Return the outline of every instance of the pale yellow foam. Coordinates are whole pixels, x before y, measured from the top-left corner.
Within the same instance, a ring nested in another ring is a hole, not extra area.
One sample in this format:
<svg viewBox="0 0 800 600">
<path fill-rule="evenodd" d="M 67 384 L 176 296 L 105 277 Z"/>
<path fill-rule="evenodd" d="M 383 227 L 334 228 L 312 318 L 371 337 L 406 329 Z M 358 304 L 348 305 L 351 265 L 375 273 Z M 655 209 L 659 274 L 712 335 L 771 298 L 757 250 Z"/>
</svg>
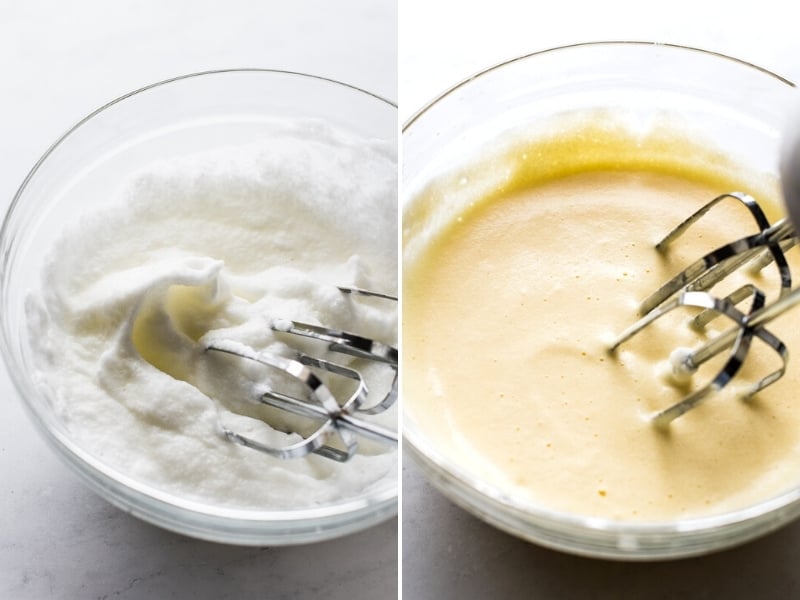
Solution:
<svg viewBox="0 0 800 600">
<path fill-rule="evenodd" d="M 652 245 L 698 207 L 721 192 L 744 188 L 774 202 L 767 180 L 738 169 L 718 156 L 686 146 L 685 140 L 657 136 L 640 144 L 638 156 L 627 151 L 633 141 L 622 132 L 608 133 L 593 145 L 585 129 L 572 135 L 514 149 L 513 156 L 539 154 L 539 166 L 510 161 L 508 184 L 467 202 L 434 227 L 428 226 L 437 195 L 448 194 L 444 180 L 411 201 L 406 216 L 403 343 L 404 400 L 409 422 L 423 432 L 441 452 L 461 468 L 519 498 L 565 512 L 626 520 L 659 520 L 721 512 L 757 502 L 800 482 L 800 369 L 793 368 L 783 380 L 747 403 L 730 394 L 715 397 L 662 432 L 651 425 L 646 416 L 679 400 L 687 391 L 668 384 L 660 375 L 673 347 L 697 344 L 697 337 L 681 325 L 688 311 L 657 324 L 610 356 L 607 342 L 637 319 L 637 303 L 687 263 L 715 246 L 754 231 L 751 217 L 735 202 L 717 209 L 679 240 L 666 256 L 658 255 Z M 791 326 L 798 315 L 787 314 L 770 327 L 791 348 L 800 348 L 800 328 Z M 755 343 L 746 377 L 767 373 L 779 363 Z M 775 271 L 769 270 L 757 282 L 775 295 Z M 703 384 L 716 370 L 719 360 L 694 381 Z M 711 328 L 726 328 L 721 318 Z"/>
</svg>

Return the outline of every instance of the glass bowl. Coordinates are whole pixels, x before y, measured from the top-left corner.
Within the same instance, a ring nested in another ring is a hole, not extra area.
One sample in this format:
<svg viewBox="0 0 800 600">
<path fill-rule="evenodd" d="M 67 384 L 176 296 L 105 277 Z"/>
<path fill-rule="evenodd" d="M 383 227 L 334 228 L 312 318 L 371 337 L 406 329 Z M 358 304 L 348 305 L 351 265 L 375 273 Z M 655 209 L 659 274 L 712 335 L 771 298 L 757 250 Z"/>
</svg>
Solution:
<svg viewBox="0 0 800 600">
<path fill-rule="evenodd" d="M 341 82 L 298 73 L 258 69 L 235 69 L 186 75 L 151 85 L 126 95 L 99 108 L 70 129 L 39 160 L 21 185 L 5 218 L 0 237 L 2 256 L 0 299 L 2 322 L 0 347 L 10 375 L 27 410 L 46 440 L 95 492 L 131 514 L 161 527 L 206 540 L 249 545 L 274 545 L 304 543 L 333 538 L 370 527 L 397 514 L 397 481 L 374 486 L 369 492 L 331 504 L 287 510 L 260 510 L 221 508 L 172 496 L 128 477 L 102 461 L 77 444 L 32 379 L 33 363 L 25 320 L 25 300 L 28 290 L 37 285 L 44 257 L 67 218 L 106 201 L 110 195 L 96 191 L 115 189 L 122 179 L 154 161 L 257 140 L 274 118 L 316 118 L 366 138 L 381 139 L 397 145 L 397 108 L 392 102 Z"/>
<path fill-rule="evenodd" d="M 413 198 L 434 181 L 453 181 L 492 144 L 520 130 L 565 115 L 593 109 L 625 114 L 632 124 L 646 126 L 655 114 L 677 115 L 686 128 L 756 172 L 777 173 L 781 131 L 797 100 L 795 86 L 786 80 L 763 69 L 723 55 L 680 46 L 635 42 L 600 42 L 563 47 L 519 57 L 487 69 L 448 90 L 411 117 L 403 129 L 403 260 L 408 265 L 422 236 L 465 208 L 458 194 L 439 195 L 416 211 Z M 447 456 L 420 424 L 408 401 L 403 408 L 404 447 L 414 456 L 433 483 L 453 501 L 485 521 L 512 534 L 541 545 L 581 555 L 630 560 L 649 560 L 692 556 L 735 545 L 775 529 L 800 515 L 800 472 L 795 486 L 782 494 L 744 509 L 709 516 L 653 522 L 620 521 L 569 514 L 526 502 L 486 482 Z"/>
</svg>

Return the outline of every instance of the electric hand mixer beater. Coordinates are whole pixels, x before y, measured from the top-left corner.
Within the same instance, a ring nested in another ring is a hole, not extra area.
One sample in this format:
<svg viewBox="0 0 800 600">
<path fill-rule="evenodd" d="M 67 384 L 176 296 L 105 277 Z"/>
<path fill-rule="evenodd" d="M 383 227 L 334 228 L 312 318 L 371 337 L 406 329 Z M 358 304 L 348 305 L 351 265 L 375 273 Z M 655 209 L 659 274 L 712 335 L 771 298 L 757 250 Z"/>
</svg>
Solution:
<svg viewBox="0 0 800 600">
<path fill-rule="evenodd" d="M 328 360 L 298 350 L 288 356 L 266 351 L 256 351 L 238 342 L 217 339 L 207 346 L 206 350 L 235 356 L 283 374 L 285 379 L 295 384 L 292 391 L 269 389 L 260 394 L 259 402 L 316 423 L 311 432 L 301 436 L 300 440 L 283 446 L 269 445 L 223 426 L 223 433 L 228 440 L 281 459 L 299 458 L 314 453 L 339 462 L 346 462 L 359 452 L 359 438 L 366 438 L 394 447 L 398 440 L 397 433 L 365 418 L 385 411 L 393 405 L 396 399 L 398 355 L 396 347 L 351 332 L 295 321 L 276 319 L 269 325 L 273 331 L 290 339 L 310 338 L 323 344 L 327 353 L 354 361 L 350 366 L 342 360 Z M 367 385 L 358 361 L 363 365 L 374 364 L 386 370 L 391 382 L 388 390 L 374 398 Z M 353 287 L 340 287 L 340 292 L 354 298 L 372 298 L 379 302 L 396 303 L 397 297 Z M 352 390 L 338 397 L 324 380 L 326 376 L 352 382 Z M 299 387 L 302 393 L 294 391 Z"/>
<path fill-rule="evenodd" d="M 767 328 L 768 324 L 800 301 L 800 286 L 792 288 L 792 274 L 784 253 L 797 244 L 800 227 L 800 130 L 795 126 L 785 140 L 780 169 L 781 185 L 788 217 L 771 224 L 756 200 L 747 194 L 736 192 L 721 195 L 704 206 L 670 232 L 655 248 L 662 253 L 694 224 L 721 202 L 726 201 L 743 203 L 754 219 L 758 230 L 754 233 L 721 246 L 692 263 L 644 300 L 640 307 L 641 319 L 619 335 L 609 348 L 611 353 L 655 321 L 681 307 L 694 307 L 702 310 L 690 321 L 690 326 L 700 331 L 713 319 L 724 315 L 732 326 L 694 349 L 676 349 L 669 358 L 671 373 L 678 381 L 690 378 L 706 361 L 728 350 L 728 359 L 709 383 L 694 390 L 678 402 L 652 415 L 651 420 L 655 425 L 664 427 L 730 384 L 746 363 L 753 339 L 759 339 L 779 357 L 780 367 L 743 387 L 739 394 L 742 398 L 749 398 L 779 380 L 785 372 L 789 358 L 788 350 L 781 340 Z M 712 287 L 745 265 L 759 270 L 774 262 L 780 277 L 780 291 L 777 299 L 768 304 L 764 292 L 753 284 L 747 284 L 722 297 L 714 294 Z M 749 307 L 744 311 L 736 306 L 748 299 Z"/>
</svg>

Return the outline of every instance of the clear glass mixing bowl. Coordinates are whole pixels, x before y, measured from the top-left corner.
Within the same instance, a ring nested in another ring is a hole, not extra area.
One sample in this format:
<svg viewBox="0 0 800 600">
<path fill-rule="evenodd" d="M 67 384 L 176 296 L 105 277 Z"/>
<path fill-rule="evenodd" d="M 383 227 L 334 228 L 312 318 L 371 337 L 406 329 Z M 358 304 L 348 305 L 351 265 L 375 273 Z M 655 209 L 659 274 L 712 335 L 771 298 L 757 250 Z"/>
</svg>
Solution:
<svg viewBox="0 0 800 600">
<path fill-rule="evenodd" d="M 718 148 L 725 149 L 738 164 L 745 164 L 760 172 L 777 172 L 781 130 L 798 99 L 793 84 L 775 74 L 736 59 L 691 48 L 640 42 L 585 43 L 519 57 L 481 72 L 450 89 L 415 114 L 404 126 L 402 169 L 404 222 L 415 194 L 435 178 L 480 157 L 481 149 L 508 134 L 555 116 L 590 109 L 611 109 L 645 125 L 654 114 L 664 111 L 677 116 L 684 125 Z M 633 560 L 648 560 L 696 555 L 737 544 L 777 528 L 800 514 L 800 472 L 793 488 L 778 496 L 740 510 L 706 517 L 658 522 L 628 522 L 578 516 L 523 502 L 486 483 L 444 454 L 424 431 L 407 402 L 402 420 L 406 445 L 434 484 L 455 502 L 495 526 L 536 543 L 582 555 Z M 405 227 L 404 260 L 408 260 L 415 233 L 446 219 L 461 208 L 456 200 L 425 205 L 422 215 L 414 214 L 414 228 Z"/>
<path fill-rule="evenodd" d="M 34 359 L 30 351 L 24 306 L 27 292 L 38 285 L 42 262 L 53 238 L 70 216 L 106 202 L 122 179 L 155 161 L 225 146 L 254 142 L 265 132 L 270 118 L 317 118 L 364 137 L 397 142 L 397 109 L 393 103 L 350 85 L 306 74 L 258 69 L 237 69 L 193 74 L 164 81 L 133 92 L 103 106 L 75 125 L 44 154 L 24 180 L 7 214 L 0 235 L 1 266 L 0 295 L 1 328 L 0 347 L 10 375 L 28 411 L 47 441 L 94 491 L 133 515 L 165 528 L 207 540 L 250 545 L 270 545 L 303 543 L 327 539 L 364 529 L 397 514 L 397 481 L 388 481 L 359 496 L 321 506 L 291 510 L 242 510 L 216 507 L 171 496 L 120 473 L 76 443 L 46 397 L 33 381 Z"/>
</svg>

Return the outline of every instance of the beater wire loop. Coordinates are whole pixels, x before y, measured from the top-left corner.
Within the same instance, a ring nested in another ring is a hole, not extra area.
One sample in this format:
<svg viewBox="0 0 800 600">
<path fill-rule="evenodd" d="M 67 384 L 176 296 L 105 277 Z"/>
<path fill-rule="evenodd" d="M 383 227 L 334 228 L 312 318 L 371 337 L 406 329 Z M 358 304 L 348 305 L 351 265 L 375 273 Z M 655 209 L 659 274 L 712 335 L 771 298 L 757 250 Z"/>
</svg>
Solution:
<svg viewBox="0 0 800 600">
<path fill-rule="evenodd" d="M 641 319 L 620 334 L 608 349 L 613 353 L 624 343 L 661 317 L 681 307 L 691 307 L 704 309 L 689 321 L 689 327 L 702 331 L 715 317 L 724 316 L 734 325 L 695 349 L 673 355 L 673 373 L 694 374 L 706 361 L 729 349 L 728 359 L 709 383 L 696 389 L 680 401 L 651 416 L 653 424 L 664 426 L 699 405 L 713 393 L 724 389 L 740 371 L 748 356 L 753 338 L 758 338 L 776 353 L 781 362 L 780 367 L 741 389 L 739 395 L 747 399 L 780 379 L 787 369 L 788 350 L 782 341 L 764 326 L 800 301 L 800 287 L 792 290 L 792 275 L 785 253 L 798 243 L 798 238 L 792 223 L 785 219 L 771 225 L 755 198 L 740 192 L 733 192 L 718 196 L 698 210 L 674 229 L 655 246 L 657 251 L 664 252 L 685 232 L 720 202 L 730 199 L 743 204 L 750 212 L 758 228 L 757 232 L 721 246 L 692 263 L 645 299 L 640 306 Z M 752 283 L 745 284 L 722 298 L 712 294 L 713 287 L 749 262 L 755 272 L 772 263 L 776 263 L 780 286 L 778 299 L 768 304 L 764 293 Z M 735 306 L 752 297 L 749 311 L 745 314 Z M 674 356 L 680 356 L 676 365 Z"/>
<path fill-rule="evenodd" d="M 222 433 L 231 441 L 281 459 L 299 458 L 314 453 L 339 462 L 350 460 L 359 450 L 358 438 L 365 438 L 387 445 L 396 445 L 399 439 L 396 432 L 365 419 L 358 415 L 374 415 L 385 411 L 393 405 L 397 397 L 398 352 L 393 346 L 349 332 L 296 321 L 277 319 L 270 325 L 275 333 L 310 338 L 327 344 L 327 352 L 350 356 L 356 362 L 346 365 L 298 351 L 289 357 L 272 352 L 256 350 L 233 340 L 215 340 L 206 345 L 206 351 L 224 353 L 261 364 L 287 376 L 306 390 L 307 394 L 290 394 L 270 388 L 259 397 L 258 402 L 316 422 L 315 429 L 299 441 L 282 446 L 268 445 L 223 426 Z M 376 400 L 371 399 L 371 394 L 360 370 L 354 367 L 358 362 L 373 363 L 391 371 L 390 390 Z M 324 373 L 352 380 L 356 388 L 343 400 L 339 400 L 321 378 Z M 339 287 L 342 293 L 373 297 L 396 302 L 396 297 L 357 288 Z"/>
</svg>

